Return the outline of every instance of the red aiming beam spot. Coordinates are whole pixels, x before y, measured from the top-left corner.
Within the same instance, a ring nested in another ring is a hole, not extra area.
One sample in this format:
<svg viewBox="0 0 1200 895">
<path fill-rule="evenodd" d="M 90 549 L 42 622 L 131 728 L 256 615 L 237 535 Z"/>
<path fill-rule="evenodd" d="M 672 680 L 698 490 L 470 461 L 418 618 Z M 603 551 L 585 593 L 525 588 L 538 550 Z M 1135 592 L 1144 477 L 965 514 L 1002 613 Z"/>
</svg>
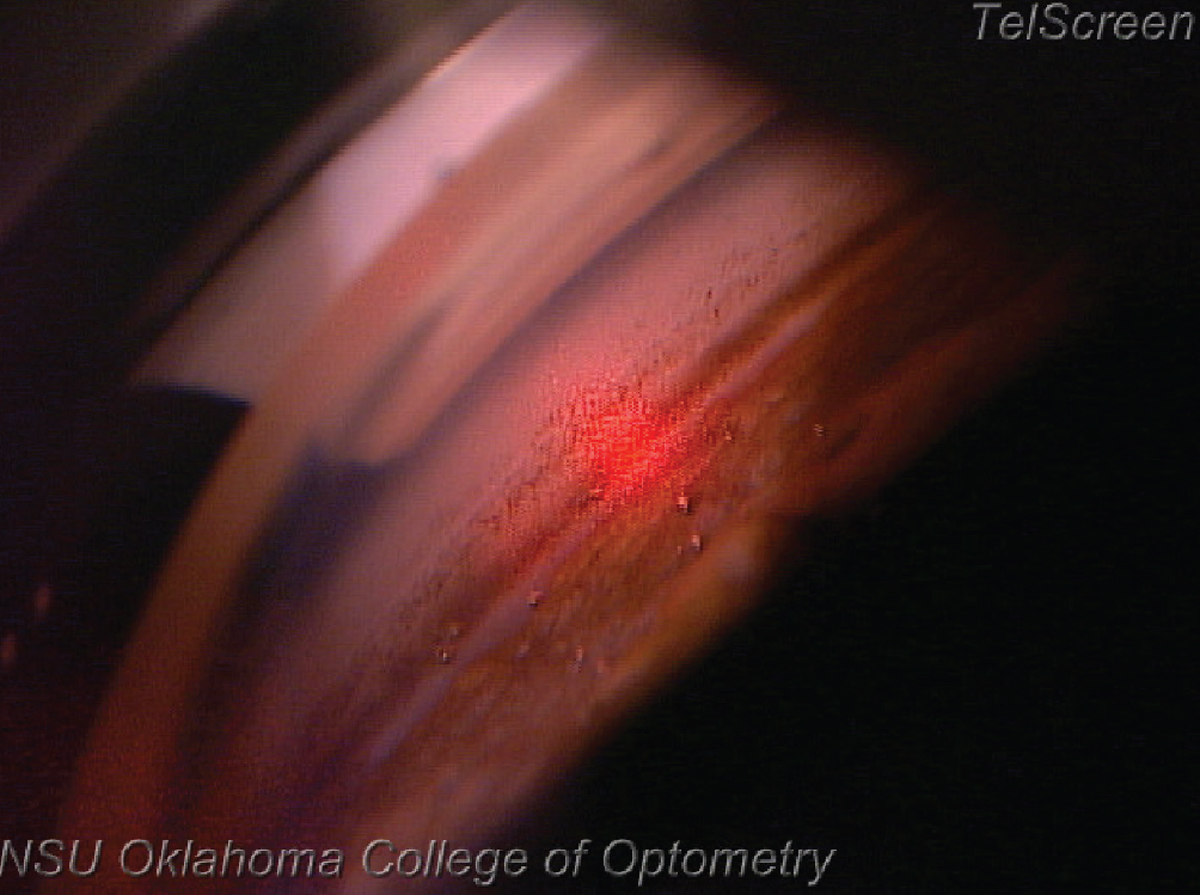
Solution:
<svg viewBox="0 0 1200 895">
<path fill-rule="evenodd" d="M 639 396 L 631 396 L 622 389 L 615 400 L 602 401 L 596 396 L 585 396 L 576 406 L 575 428 L 576 442 L 583 455 L 583 466 L 593 483 L 593 493 L 607 500 L 626 502 L 639 496 L 652 485 L 679 459 L 681 444 L 668 416 L 650 405 Z"/>
</svg>

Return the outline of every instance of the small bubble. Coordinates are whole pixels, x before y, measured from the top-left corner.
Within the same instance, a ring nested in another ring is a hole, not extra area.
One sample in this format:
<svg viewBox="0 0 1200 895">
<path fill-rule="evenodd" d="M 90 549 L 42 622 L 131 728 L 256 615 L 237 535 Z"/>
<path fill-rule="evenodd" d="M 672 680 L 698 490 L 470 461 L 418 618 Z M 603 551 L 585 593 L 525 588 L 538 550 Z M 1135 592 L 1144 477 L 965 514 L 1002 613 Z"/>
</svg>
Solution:
<svg viewBox="0 0 1200 895">
<path fill-rule="evenodd" d="M 676 508 L 680 513 L 687 514 L 691 512 L 691 502 L 690 497 L 686 494 L 681 494 L 677 496 L 675 504 Z"/>
<path fill-rule="evenodd" d="M 432 169 L 432 175 L 435 180 L 441 182 L 446 182 L 453 178 L 459 171 L 460 165 L 450 158 L 446 160 L 442 160 L 435 164 Z"/>
<path fill-rule="evenodd" d="M 18 657 L 18 639 L 15 632 L 10 631 L 6 633 L 0 643 L 0 670 L 10 670 L 15 664 Z"/>
<path fill-rule="evenodd" d="M 690 538 L 689 543 L 689 549 L 693 552 L 700 552 L 702 548 L 702 540 L 701 535 L 697 533 L 693 533 Z"/>
<path fill-rule="evenodd" d="M 583 646 L 576 646 L 573 653 L 573 662 L 577 669 L 582 666 L 585 658 L 585 651 Z"/>
<path fill-rule="evenodd" d="M 828 434 L 826 426 L 820 423 L 812 425 L 812 430 L 814 435 L 819 438 L 825 438 Z"/>
<path fill-rule="evenodd" d="M 49 582 L 43 581 L 39 586 L 34 595 L 33 600 L 33 608 L 34 618 L 36 622 L 42 621 L 47 615 L 53 603 L 53 590 Z"/>
<path fill-rule="evenodd" d="M 435 657 L 440 664 L 450 664 L 453 660 L 453 653 L 448 649 L 444 647 L 438 647 L 435 651 Z"/>
<path fill-rule="evenodd" d="M 541 590 L 532 590 L 527 597 L 527 605 L 531 608 L 537 608 L 541 603 L 545 593 Z"/>
</svg>

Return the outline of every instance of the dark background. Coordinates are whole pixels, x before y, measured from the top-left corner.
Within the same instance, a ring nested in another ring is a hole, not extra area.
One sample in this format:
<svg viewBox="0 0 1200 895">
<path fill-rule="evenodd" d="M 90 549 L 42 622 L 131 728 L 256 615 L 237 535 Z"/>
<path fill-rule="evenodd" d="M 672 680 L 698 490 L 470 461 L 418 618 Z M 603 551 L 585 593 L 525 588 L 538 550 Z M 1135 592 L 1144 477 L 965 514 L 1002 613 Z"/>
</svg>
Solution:
<svg viewBox="0 0 1200 895">
<path fill-rule="evenodd" d="M 856 515 L 809 529 L 762 611 L 595 758 L 555 819 L 572 836 L 778 848 L 783 841 L 838 850 L 822 887 L 835 893 L 1004 889 L 1188 890 L 1195 887 L 1196 760 L 1188 729 L 1194 716 L 1193 503 L 1185 485 L 1193 462 L 1196 232 L 1200 32 L 1189 42 L 980 42 L 970 3 L 657 3 L 648 17 L 905 148 L 934 167 L 947 186 L 1004 207 L 1018 232 L 1086 253 L 1101 300 L 1046 357 Z M 119 129 L 92 139 L 0 246 L 0 409 L 3 413 L 0 525 L 0 592 L 6 628 L 20 631 L 25 652 L 3 686 L 5 837 L 45 834 L 51 825 L 54 797 L 153 564 L 167 529 L 240 409 L 187 396 L 158 396 L 118 412 L 138 439 L 96 435 L 111 405 L 99 401 L 137 348 L 117 335 L 134 296 L 169 247 L 334 86 L 372 57 L 350 46 L 336 3 L 266 3 L 175 59 L 167 77 L 132 101 Z M 5 130 L 47 113 L 36 72 L 62 69 L 40 11 L 66 6 L 36 3 L 0 7 L 5 19 Z M 62 594 L 51 627 L 33 630 L 27 599 L 43 574 L 54 576 Z M 1074 9 L 1152 8 L 1097 1 Z M 202 154 L 189 141 L 195 132 L 214 134 Z M 202 421 L 199 441 L 179 420 Z M 684 880 L 678 892 L 707 891 Z"/>
</svg>

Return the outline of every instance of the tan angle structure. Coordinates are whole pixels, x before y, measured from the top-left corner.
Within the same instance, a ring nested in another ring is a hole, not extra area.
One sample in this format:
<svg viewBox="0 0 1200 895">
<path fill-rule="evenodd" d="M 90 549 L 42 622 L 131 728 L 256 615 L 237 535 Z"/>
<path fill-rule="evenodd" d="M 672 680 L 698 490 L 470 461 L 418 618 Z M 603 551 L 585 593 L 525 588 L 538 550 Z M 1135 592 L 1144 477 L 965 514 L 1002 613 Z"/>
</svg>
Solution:
<svg viewBox="0 0 1200 895">
<path fill-rule="evenodd" d="M 364 874 L 359 855 L 371 839 L 483 847 L 669 678 L 747 612 L 798 524 L 861 500 L 928 445 L 1050 336 L 1074 305 L 1074 265 L 1015 244 L 984 211 L 937 191 L 911 163 L 705 62 L 616 28 L 551 18 L 540 10 L 504 21 L 404 100 L 412 108 L 438 79 L 497 58 L 497 35 L 558 28 L 591 35 L 551 84 L 532 94 L 435 182 L 346 287 L 318 303 L 276 367 L 264 368 L 245 344 L 270 343 L 270 313 L 259 332 L 203 308 L 142 371 L 146 379 L 253 381 L 251 410 L 177 541 L 95 728 L 65 816 L 62 835 L 120 843 L 135 839 L 344 851 L 341 878 L 289 880 L 288 891 L 378 892 L 396 883 Z M 280 880 L 177 878 L 171 891 L 248 891 Z M 121 873 L 112 855 L 104 860 L 105 890 L 158 891 L 160 880 Z M 423 879 L 403 889 L 424 892 L 447 882 Z M 221 330 L 241 346 L 223 353 Z"/>
</svg>

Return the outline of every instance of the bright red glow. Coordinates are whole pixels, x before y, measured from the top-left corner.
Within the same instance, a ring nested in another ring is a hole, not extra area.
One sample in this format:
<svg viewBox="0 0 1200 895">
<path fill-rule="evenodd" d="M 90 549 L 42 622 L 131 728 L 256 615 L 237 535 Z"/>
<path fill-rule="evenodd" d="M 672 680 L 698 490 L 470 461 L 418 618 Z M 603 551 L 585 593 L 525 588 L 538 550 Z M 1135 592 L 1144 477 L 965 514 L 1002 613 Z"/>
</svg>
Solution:
<svg viewBox="0 0 1200 895">
<path fill-rule="evenodd" d="M 662 476 L 679 455 L 679 445 L 668 417 L 641 398 L 621 393 L 616 400 L 602 403 L 594 397 L 584 398 L 576 424 L 577 444 L 582 451 L 585 467 L 592 481 L 595 495 L 603 499 L 625 501 L 636 497 Z"/>
</svg>

